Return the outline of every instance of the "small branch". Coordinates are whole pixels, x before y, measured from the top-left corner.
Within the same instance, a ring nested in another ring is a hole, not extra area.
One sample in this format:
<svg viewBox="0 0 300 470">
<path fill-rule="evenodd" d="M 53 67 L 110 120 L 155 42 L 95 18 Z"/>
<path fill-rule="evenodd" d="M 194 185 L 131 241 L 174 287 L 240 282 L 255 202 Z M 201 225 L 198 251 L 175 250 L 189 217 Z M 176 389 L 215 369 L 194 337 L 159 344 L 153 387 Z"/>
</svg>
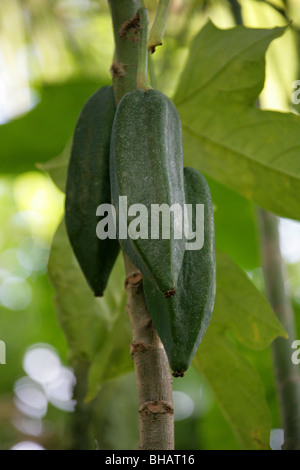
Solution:
<svg viewBox="0 0 300 470">
<path fill-rule="evenodd" d="M 70 435 L 71 437 L 70 450 L 94 450 L 94 445 L 91 427 L 90 427 L 93 410 L 93 402 L 85 403 L 84 400 L 87 393 L 88 385 L 88 372 L 90 364 L 87 361 L 83 360 L 77 360 L 75 367 L 76 384 L 73 393 L 73 399 L 76 400 L 76 406 L 74 411 L 70 416 Z"/>
<path fill-rule="evenodd" d="M 300 450 L 300 382 L 299 367 L 292 362 L 291 357 L 293 351 L 291 346 L 296 336 L 295 331 L 294 316 L 290 300 L 285 287 L 287 278 L 283 261 L 281 256 L 277 217 L 270 213 L 260 209 L 258 212 L 260 225 L 263 265 L 266 290 L 268 299 L 279 319 L 289 335 L 289 339 L 279 338 L 275 339 L 273 343 L 273 353 L 275 369 L 277 390 L 279 399 L 284 433 L 284 444 L 283 448 L 286 450 Z"/>
<path fill-rule="evenodd" d="M 242 25 L 243 23 L 242 17 L 241 6 L 238 0 L 229 0 L 230 5 L 232 13 L 234 17 L 236 22 L 238 25 Z"/>
<path fill-rule="evenodd" d="M 163 39 L 166 22 L 169 10 L 170 4 L 170 0 L 160 0 L 159 3 L 156 14 L 150 33 L 148 43 L 148 50 L 152 55 L 155 51 L 157 46 L 163 45 Z"/>
<path fill-rule="evenodd" d="M 172 379 L 169 370 L 168 360 L 165 351 L 145 306 L 141 274 L 126 255 L 124 255 L 125 264 L 127 276 L 125 285 L 128 299 L 127 309 L 131 322 L 133 334 L 133 339 L 130 350 L 134 363 L 137 381 L 139 404 L 140 437 L 139 450 L 174 450 L 174 413 L 172 395 Z"/>
</svg>

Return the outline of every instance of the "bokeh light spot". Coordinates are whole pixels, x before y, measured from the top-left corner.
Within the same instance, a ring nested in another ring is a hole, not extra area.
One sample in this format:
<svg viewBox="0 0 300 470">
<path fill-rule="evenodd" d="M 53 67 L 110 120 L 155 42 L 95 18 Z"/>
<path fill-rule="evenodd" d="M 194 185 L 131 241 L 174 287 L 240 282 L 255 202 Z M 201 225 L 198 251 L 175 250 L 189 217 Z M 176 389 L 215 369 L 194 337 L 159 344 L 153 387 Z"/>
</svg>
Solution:
<svg viewBox="0 0 300 470">
<path fill-rule="evenodd" d="M 26 352 L 24 356 L 23 363 L 23 367 L 28 376 L 34 380 L 42 384 L 45 384 L 54 380 L 58 378 L 60 374 L 61 365 L 59 357 L 55 349 L 46 344 L 41 343 L 31 346 Z"/>
<path fill-rule="evenodd" d="M 194 402 L 190 396 L 183 392 L 178 391 L 174 391 L 173 393 L 174 409 L 174 419 L 175 421 L 179 421 L 188 418 L 194 411 L 195 405 L 194 407 Z"/>
<path fill-rule="evenodd" d="M 32 291 L 30 286 L 24 279 L 17 277 L 11 277 L 8 278 L 3 281 L 0 287 L 0 302 L 6 307 L 12 310 L 22 310 L 28 307 L 31 301 L 32 297 Z"/>
<path fill-rule="evenodd" d="M 46 449 L 39 444 L 31 441 L 23 441 L 13 446 L 10 450 L 44 450 Z"/>
<path fill-rule="evenodd" d="M 30 417 L 41 418 L 47 413 L 48 402 L 46 397 L 44 391 L 41 386 L 33 381 L 29 377 L 24 377 L 16 381 L 14 386 L 14 390 L 15 396 L 14 400 L 17 407 L 23 414 Z"/>
</svg>

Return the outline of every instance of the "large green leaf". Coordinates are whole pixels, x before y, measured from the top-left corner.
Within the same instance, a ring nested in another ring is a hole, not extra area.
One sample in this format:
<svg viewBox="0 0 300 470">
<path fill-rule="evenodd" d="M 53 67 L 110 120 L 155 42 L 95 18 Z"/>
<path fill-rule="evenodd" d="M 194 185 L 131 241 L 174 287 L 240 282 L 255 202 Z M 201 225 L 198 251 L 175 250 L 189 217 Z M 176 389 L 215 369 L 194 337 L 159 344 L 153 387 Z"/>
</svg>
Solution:
<svg viewBox="0 0 300 470">
<path fill-rule="evenodd" d="M 126 295 L 123 287 L 124 271 L 121 258 L 119 258 L 113 270 L 103 298 L 96 298 L 88 286 L 72 251 L 66 232 L 64 222 L 62 222 L 56 233 L 52 244 L 48 268 L 49 275 L 55 290 L 55 299 L 60 323 L 67 339 L 70 353 L 70 361 L 75 364 L 77 360 L 84 359 L 90 363 L 90 371 L 88 396 L 90 400 L 98 392 L 103 382 L 131 370 L 133 366 L 129 351 L 129 345 L 131 340 L 130 323 L 125 311 Z"/>
<path fill-rule="evenodd" d="M 242 446 L 247 449 L 264 449 L 269 447 L 271 424 L 269 411 L 261 381 L 256 371 L 245 357 L 235 340 L 246 347 L 256 350 L 266 349 L 277 336 L 286 336 L 285 332 L 267 301 L 256 289 L 243 271 L 224 253 L 217 251 L 217 290 L 215 307 L 211 323 L 197 353 L 193 364 L 207 379 L 214 392 L 218 402 Z"/>
<path fill-rule="evenodd" d="M 183 129 L 185 164 L 195 167 L 265 208 L 285 217 L 300 219 L 300 146 L 299 142 L 300 118 L 293 114 L 258 110 L 254 104 L 263 87 L 264 79 L 265 53 L 270 42 L 283 34 L 285 28 L 263 29 L 250 29 L 240 26 L 227 30 L 219 30 L 210 21 L 194 39 L 186 66 L 182 74 L 174 100 L 181 117 Z"/>
<path fill-rule="evenodd" d="M 67 142 L 72 136 L 75 125 L 79 114 L 84 103 L 95 90 L 102 85 L 85 80 L 54 85 L 45 87 L 42 91 L 41 96 L 41 101 L 34 109 L 23 116 L 8 123 L 0 126 L 0 173 L 16 173 L 33 170 L 36 163 L 44 162 L 62 152 Z"/>
</svg>

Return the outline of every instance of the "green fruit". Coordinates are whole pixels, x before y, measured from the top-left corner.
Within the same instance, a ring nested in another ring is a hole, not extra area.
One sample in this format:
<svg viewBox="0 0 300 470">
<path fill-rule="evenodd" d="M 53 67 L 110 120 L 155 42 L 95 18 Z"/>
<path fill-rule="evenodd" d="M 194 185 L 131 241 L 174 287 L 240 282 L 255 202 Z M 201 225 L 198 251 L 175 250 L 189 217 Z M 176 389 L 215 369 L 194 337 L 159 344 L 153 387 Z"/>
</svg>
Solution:
<svg viewBox="0 0 300 470">
<path fill-rule="evenodd" d="M 74 133 L 73 142 L 67 177 L 65 211 L 66 226 L 69 239 L 76 257 L 88 283 L 96 296 L 102 296 L 111 271 L 120 249 L 117 239 L 108 239 L 100 240 L 96 234 L 97 219 L 96 210 L 99 205 L 111 202 L 109 167 L 109 154 L 111 130 L 115 113 L 115 103 L 112 87 L 103 87 L 91 96 L 85 104 L 78 119 Z"/>
<path fill-rule="evenodd" d="M 184 168 L 184 176 L 186 203 L 193 205 L 193 222 L 192 227 L 194 232 L 196 228 L 195 222 L 196 204 L 204 204 L 204 246 L 199 250 L 186 250 L 181 270 L 178 278 L 176 295 L 170 299 L 165 299 L 150 279 L 144 277 L 144 289 L 146 304 L 151 318 L 165 348 L 174 376 L 183 376 L 195 354 L 209 324 L 212 315 L 214 303 L 216 284 L 214 236 L 213 208 L 209 188 L 205 179 L 197 170 L 190 168 Z"/>
<path fill-rule="evenodd" d="M 111 145 L 111 180 L 112 198 L 117 214 L 117 226 L 119 237 L 119 241 L 123 249 L 143 274 L 156 282 L 159 289 L 168 296 L 174 294 L 177 280 L 185 249 L 185 241 L 183 236 L 179 239 L 175 239 L 174 224 L 180 220 L 172 215 L 170 225 L 171 229 L 169 238 L 163 239 L 161 227 L 156 240 L 150 230 L 157 228 L 159 224 L 150 220 L 151 210 L 151 205 L 167 204 L 170 208 L 173 204 L 178 204 L 183 208 L 184 200 L 183 163 L 181 122 L 175 106 L 165 95 L 155 90 L 143 90 L 139 89 L 127 93 L 120 102 L 117 109 L 112 130 Z M 119 232 L 121 227 L 127 231 L 136 216 L 129 216 L 125 209 L 124 224 L 120 223 L 119 218 L 123 216 L 119 200 L 119 196 L 127 196 L 127 204 L 128 208 L 134 204 L 142 204 L 148 210 L 149 223 L 146 227 L 148 232 L 146 237 L 133 239 L 131 235 L 123 239 Z"/>
</svg>

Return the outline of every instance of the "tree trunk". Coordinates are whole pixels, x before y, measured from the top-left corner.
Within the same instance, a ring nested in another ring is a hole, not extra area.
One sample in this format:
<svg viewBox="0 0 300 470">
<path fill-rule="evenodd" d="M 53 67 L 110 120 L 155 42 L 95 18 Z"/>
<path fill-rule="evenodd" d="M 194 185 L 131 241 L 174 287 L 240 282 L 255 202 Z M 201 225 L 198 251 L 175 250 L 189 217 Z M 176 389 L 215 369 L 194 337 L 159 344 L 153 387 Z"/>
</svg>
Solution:
<svg viewBox="0 0 300 470">
<path fill-rule="evenodd" d="M 169 368 L 167 356 L 146 308 L 143 290 L 143 281 L 141 272 L 135 267 L 125 253 L 123 252 L 126 272 L 126 280 L 125 285 L 128 298 L 127 308 L 132 325 L 133 339 L 130 350 L 134 363 L 137 383 L 139 402 L 140 440 L 138 448 L 142 450 L 174 450 L 174 415 L 172 393 L 172 379 Z M 139 19 L 136 14 L 141 1 L 131 0 L 110 0 L 116 49 L 115 50 L 114 62 L 111 69 L 113 78 L 116 105 L 126 93 L 137 88 L 138 55 L 139 51 L 140 27 Z"/>
</svg>

